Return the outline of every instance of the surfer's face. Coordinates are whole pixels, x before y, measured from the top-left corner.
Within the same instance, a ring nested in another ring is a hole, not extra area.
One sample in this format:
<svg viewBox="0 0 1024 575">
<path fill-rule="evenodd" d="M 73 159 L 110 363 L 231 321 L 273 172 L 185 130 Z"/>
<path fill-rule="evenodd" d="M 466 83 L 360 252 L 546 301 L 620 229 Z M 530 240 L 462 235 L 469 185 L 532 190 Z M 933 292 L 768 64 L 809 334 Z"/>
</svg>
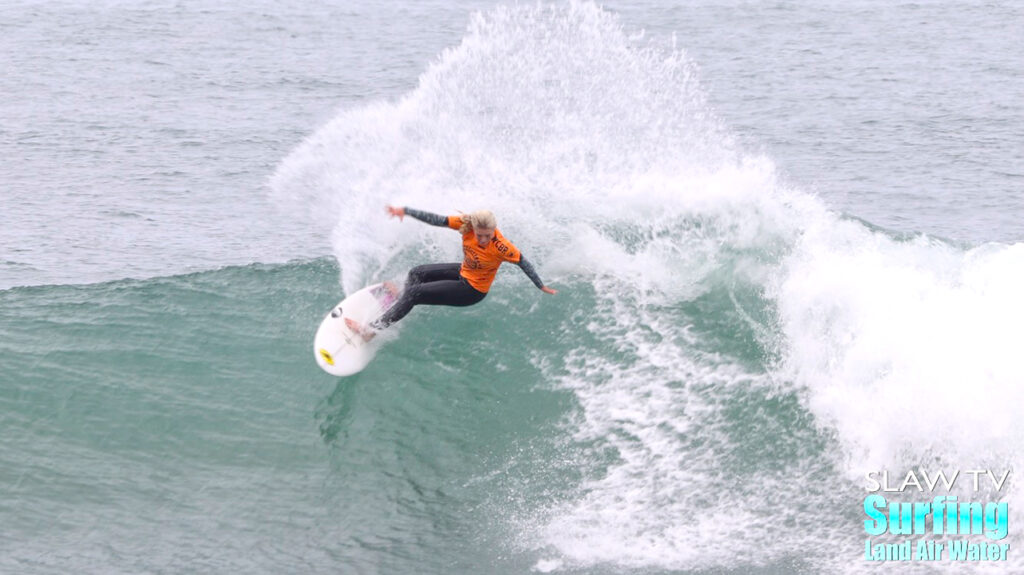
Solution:
<svg viewBox="0 0 1024 575">
<path fill-rule="evenodd" d="M 480 247 L 486 247 L 490 243 L 494 236 L 494 229 L 475 229 L 474 232 L 475 236 Z"/>
</svg>

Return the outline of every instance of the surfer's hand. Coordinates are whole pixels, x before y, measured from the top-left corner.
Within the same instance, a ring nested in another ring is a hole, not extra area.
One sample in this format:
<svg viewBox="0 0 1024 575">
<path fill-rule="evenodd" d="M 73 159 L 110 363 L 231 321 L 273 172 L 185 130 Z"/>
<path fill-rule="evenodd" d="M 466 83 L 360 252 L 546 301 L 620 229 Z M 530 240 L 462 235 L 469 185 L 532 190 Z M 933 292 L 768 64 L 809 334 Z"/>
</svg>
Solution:
<svg viewBox="0 0 1024 575">
<path fill-rule="evenodd" d="M 405 215 L 405 208 L 388 205 L 387 204 L 386 209 L 390 217 L 397 217 L 401 222 Z"/>
<path fill-rule="evenodd" d="M 540 289 L 545 293 L 553 295 L 557 293 L 557 290 L 555 290 L 549 287 L 545 286 Z"/>
</svg>

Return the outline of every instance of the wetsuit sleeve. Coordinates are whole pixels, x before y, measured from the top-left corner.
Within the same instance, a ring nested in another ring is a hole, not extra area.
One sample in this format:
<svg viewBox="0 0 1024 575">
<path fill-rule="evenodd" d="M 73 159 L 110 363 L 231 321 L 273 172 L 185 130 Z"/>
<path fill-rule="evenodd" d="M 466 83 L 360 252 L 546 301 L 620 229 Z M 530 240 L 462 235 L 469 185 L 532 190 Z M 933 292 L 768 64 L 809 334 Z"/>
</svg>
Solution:
<svg viewBox="0 0 1024 575">
<path fill-rule="evenodd" d="M 448 226 L 448 217 L 407 207 L 404 207 L 404 214 L 434 226 Z"/>
<path fill-rule="evenodd" d="M 538 275 L 532 264 L 521 254 L 518 261 L 514 263 L 520 267 L 524 272 L 538 288 L 543 288 L 544 284 Z"/>
</svg>

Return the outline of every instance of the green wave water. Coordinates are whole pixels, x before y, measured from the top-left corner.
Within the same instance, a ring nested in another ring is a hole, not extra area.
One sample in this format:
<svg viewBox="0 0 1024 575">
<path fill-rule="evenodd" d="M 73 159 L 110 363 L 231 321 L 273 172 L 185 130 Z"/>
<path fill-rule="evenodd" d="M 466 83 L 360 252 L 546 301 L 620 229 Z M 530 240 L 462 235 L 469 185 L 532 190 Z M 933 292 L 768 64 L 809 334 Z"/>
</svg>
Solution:
<svg viewBox="0 0 1024 575">
<path fill-rule="evenodd" d="M 603 477 L 622 457 L 608 441 L 573 437 L 572 428 L 582 409 L 573 394 L 555 382 L 565 369 L 554 364 L 584 343 L 601 346 L 590 331 L 568 329 L 597 302 L 583 285 L 565 285 L 559 297 L 532 302 L 533 291 L 507 278 L 483 304 L 462 310 L 418 308 L 362 374 L 339 380 L 319 371 L 312 358 L 311 337 L 323 312 L 338 299 L 337 267 L 327 259 L 273 266 L 255 265 L 173 277 L 78 286 L 44 286 L 0 291 L 0 405 L 6 421 L 0 456 L 0 484 L 6 485 L 4 570 L 99 572 L 316 572 L 521 573 L 534 567 L 546 551 L 530 544 L 563 504 L 583 494 L 587 481 Z M 725 445 L 700 447 L 720 453 L 724 477 L 737 477 L 768 466 L 789 466 L 823 447 L 793 396 L 729 396 L 721 407 Z M 708 321 L 697 329 L 729 342 L 738 324 L 728 299 L 707 298 L 694 304 Z M 769 447 L 764 435 L 749 432 L 764 425 L 803 429 L 812 442 Z M 629 364 L 630 352 L 608 348 L 606 359 Z M 761 353 L 738 345 L 751 362 Z"/>
</svg>

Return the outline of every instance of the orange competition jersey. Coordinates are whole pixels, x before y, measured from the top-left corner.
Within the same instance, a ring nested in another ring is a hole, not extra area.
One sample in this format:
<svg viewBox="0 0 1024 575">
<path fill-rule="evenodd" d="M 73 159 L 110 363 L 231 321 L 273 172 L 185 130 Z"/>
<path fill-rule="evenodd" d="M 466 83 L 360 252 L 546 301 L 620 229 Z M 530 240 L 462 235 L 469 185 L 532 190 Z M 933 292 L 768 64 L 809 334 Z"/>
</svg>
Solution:
<svg viewBox="0 0 1024 575">
<path fill-rule="evenodd" d="M 519 250 L 501 234 L 499 230 L 495 228 L 493 240 L 484 248 L 480 247 L 472 230 L 463 235 L 462 239 L 464 256 L 464 260 L 461 266 L 460 275 L 465 278 L 472 287 L 480 292 L 487 293 L 502 262 L 518 263 L 521 257 Z M 448 216 L 448 227 L 457 230 L 462 226 L 463 221 L 460 216 Z"/>
</svg>

